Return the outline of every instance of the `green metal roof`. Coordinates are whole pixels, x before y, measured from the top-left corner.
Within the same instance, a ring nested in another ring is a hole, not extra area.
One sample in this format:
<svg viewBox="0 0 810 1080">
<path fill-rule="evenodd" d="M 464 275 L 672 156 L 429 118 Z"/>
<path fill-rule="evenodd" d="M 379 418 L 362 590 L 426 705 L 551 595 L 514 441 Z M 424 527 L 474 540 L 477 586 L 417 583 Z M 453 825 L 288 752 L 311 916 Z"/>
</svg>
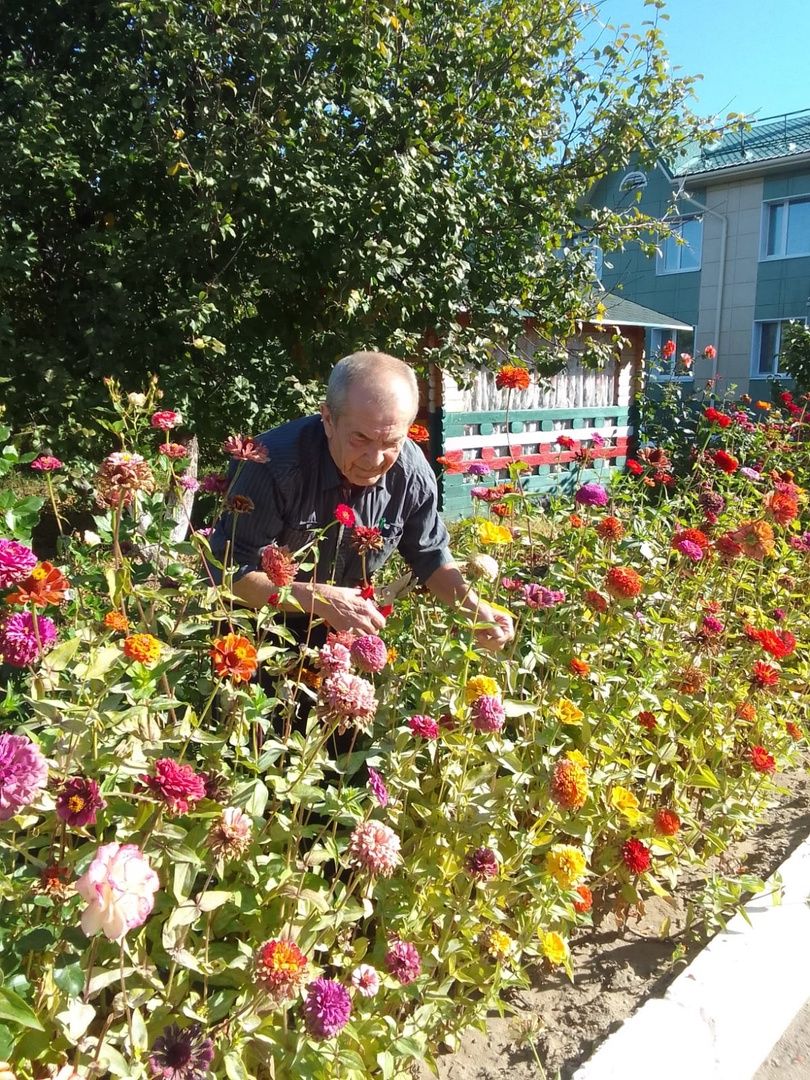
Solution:
<svg viewBox="0 0 810 1080">
<path fill-rule="evenodd" d="M 724 131 L 719 141 L 700 150 L 691 145 L 673 166 L 673 175 L 680 176 L 706 174 L 737 167 L 786 158 L 810 152 L 810 108 L 800 111 L 755 120 L 748 125 L 735 124 Z"/>
<path fill-rule="evenodd" d="M 691 330 L 692 326 L 612 293 L 606 292 L 596 299 L 605 309 L 600 321 L 611 325 L 632 326 L 678 330 Z M 594 311 L 594 321 L 597 321 L 598 312 Z"/>
</svg>

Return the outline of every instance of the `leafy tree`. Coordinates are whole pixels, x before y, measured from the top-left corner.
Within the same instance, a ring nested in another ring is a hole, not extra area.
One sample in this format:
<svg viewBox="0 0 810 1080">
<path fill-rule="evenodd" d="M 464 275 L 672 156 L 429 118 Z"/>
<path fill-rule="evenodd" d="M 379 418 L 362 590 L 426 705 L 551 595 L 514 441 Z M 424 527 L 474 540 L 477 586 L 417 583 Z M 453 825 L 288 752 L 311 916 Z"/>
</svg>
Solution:
<svg viewBox="0 0 810 1080">
<path fill-rule="evenodd" d="M 782 343 L 779 360 L 779 369 L 793 378 L 796 383 L 796 387 L 799 392 L 807 392 L 810 388 L 810 329 L 802 321 L 791 321 L 783 328 Z"/>
<path fill-rule="evenodd" d="M 156 370 L 169 398 L 208 433 L 259 427 L 294 405 L 301 381 L 318 377 L 347 350 L 372 346 L 451 367 L 485 359 L 492 339 L 514 341 L 529 311 L 551 345 L 546 371 L 558 369 L 592 281 L 579 206 L 595 179 L 629 162 L 667 155 L 701 128 L 684 106 L 691 80 L 670 76 L 657 22 L 661 0 L 649 0 L 656 17 L 637 34 L 605 27 L 597 6 L 573 0 L 132 0 L 19 0 L 6 5 L 0 31 L 0 350 L 11 421 L 58 429 L 97 403 L 99 375 L 115 375 L 131 386 Z M 602 209 L 584 223 L 586 235 L 614 248 L 638 231 L 638 222 Z"/>
</svg>

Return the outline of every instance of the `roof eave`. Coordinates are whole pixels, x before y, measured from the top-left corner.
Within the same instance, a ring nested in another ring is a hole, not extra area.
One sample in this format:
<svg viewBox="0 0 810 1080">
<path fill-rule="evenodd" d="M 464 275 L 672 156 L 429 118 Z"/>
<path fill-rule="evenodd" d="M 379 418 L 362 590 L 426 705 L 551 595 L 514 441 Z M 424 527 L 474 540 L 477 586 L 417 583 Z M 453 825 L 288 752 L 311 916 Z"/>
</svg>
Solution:
<svg viewBox="0 0 810 1080">
<path fill-rule="evenodd" d="M 810 150 L 798 154 L 784 155 L 779 157 L 727 166 L 705 171 L 676 173 L 674 179 L 704 184 L 721 183 L 728 178 L 735 178 L 762 175 L 810 164 Z"/>
</svg>

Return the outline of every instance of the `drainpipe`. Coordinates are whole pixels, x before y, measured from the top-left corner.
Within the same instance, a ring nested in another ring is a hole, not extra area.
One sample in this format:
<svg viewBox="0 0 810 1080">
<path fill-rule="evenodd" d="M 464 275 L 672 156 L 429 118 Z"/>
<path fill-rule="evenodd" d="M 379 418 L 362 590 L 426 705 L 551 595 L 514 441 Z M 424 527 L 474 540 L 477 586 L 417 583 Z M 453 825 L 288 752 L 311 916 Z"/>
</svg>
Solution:
<svg viewBox="0 0 810 1080">
<path fill-rule="evenodd" d="M 728 228 L 728 220 L 726 215 L 712 209 L 683 191 L 683 180 L 675 194 L 676 201 L 682 199 L 693 204 L 702 211 L 719 219 L 721 223 L 720 255 L 718 277 L 718 294 L 716 308 L 713 344 L 717 352 L 712 362 L 712 381 L 717 377 L 720 333 L 725 277 Z"/>
</svg>

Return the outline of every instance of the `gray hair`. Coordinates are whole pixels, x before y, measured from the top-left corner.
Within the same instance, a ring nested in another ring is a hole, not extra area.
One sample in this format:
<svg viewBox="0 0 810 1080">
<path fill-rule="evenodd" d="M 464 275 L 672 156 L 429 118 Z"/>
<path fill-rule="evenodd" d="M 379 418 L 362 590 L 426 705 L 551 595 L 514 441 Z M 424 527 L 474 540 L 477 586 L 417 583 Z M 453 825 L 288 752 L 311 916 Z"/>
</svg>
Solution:
<svg viewBox="0 0 810 1080">
<path fill-rule="evenodd" d="M 415 416 L 418 409 L 419 397 L 418 383 L 412 368 L 405 362 L 389 354 L 375 351 L 359 351 L 342 358 L 333 368 L 327 385 L 326 404 L 332 416 L 337 417 L 345 408 L 348 396 L 354 385 L 361 384 L 383 403 L 391 397 L 391 381 L 397 379 L 410 389 L 413 401 L 412 415 Z"/>
</svg>

